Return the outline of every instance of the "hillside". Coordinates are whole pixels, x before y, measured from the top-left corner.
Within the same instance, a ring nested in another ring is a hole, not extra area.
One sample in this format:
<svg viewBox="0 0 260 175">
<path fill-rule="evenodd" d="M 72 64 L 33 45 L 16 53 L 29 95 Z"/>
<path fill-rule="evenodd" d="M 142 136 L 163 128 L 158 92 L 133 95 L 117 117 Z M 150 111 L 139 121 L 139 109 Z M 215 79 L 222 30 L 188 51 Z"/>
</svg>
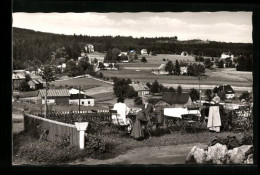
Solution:
<svg viewBox="0 0 260 175">
<path fill-rule="evenodd" d="M 229 51 L 236 55 L 248 55 L 252 54 L 252 43 L 228 43 L 209 41 L 205 42 L 200 40 L 178 41 L 176 37 L 172 37 L 138 38 L 118 36 L 114 37 L 110 36 L 65 35 L 39 32 L 27 29 L 13 28 L 13 55 L 14 69 L 19 69 L 31 66 L 39 65 L 45 62 L 50 62 L 52 54 L 58 49 L 64 47 L 68 55 L 68 59 L 70 58 L 77 59 L 80 54 L 81 50 L 85 44 L 90 43 L 94 45 L 95 51 L 104 52 L 111 48 L 115 47 L 123 51 L 127 51 L 131 49 L 135 49 L 139 53 L 141 49 L 145 48 L 150 51 L 160 54 L 179 54 L 183 51 L 197 55 L 201 55 L 213 57 L 219 57 L 222 52 Z"/>
</svg>

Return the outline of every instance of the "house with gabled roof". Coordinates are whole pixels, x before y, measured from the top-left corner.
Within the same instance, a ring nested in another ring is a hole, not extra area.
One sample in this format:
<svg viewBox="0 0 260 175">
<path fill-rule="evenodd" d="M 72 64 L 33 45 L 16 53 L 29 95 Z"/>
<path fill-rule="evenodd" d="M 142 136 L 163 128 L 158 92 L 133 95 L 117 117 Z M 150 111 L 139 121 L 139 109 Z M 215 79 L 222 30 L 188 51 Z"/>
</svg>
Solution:
<svg viewBox="0 0 260 175">
<path fill-rule="evenodd" d="M 226 94 L 226 98 L 229 99 L 231 99 L 235 97 L 235 92 L 231 86 L 226 84 L 219 86 L 218 87 L 218 92 L 224 92 Z"/>
<path fill-rule="evenodd" d="M 51 89 L 47 90 L 47 101 L 48 105 L 50 103 L 60 105 L 68 105 L 69 103 L 70 94 L 68 89 Z M 38 91 L 37 98 L 37 103 L 40 104 L 45 104 L 45 100 L 46 90 L 44 89 L 42 89 Z"/>
<path fill-rule="evenodd" d="M 160 106 L 164 106 L 171 107 L 175 108 L 186 107 L 190 105 L 191 105 L 192 101 L 189 93 L 183 93 L 179 94 L 175 92 L 166 92 L 162 94 L 162 99 L 158 101 L 155 105 Z"/>
<path fill-rule="evenodd" d="M 141 82 L 137 83 L 133 82 L 130 84 L 129 84 L 132 88 L 133 86 L 133 89 L 137 92 L 139 97 L 145 96 L 146 95 L 150 93 L 150 89 L 149 88 L 145 83 Z"/>
<path fill-rule="evenodd" d="M 73 88 L 69 90 L 70 96 L 69 100 L 69 104 L 72 104 L 79 105 L 80 102 L 80 105 L 87 106 L 94 106 L 94 99 L 95 101 L 94 97 L 93 97 L 86 95 L 84 91 L 80 91 L 77 89 Z"/>
<path fill-rule="evenodd" d="M 16 73 L 16 72 L 12 74 L 12 80 L 13 88 L 15 89 L 19 88 L 21 82 L 25 81 L 26 78 L 25 77 L 22 73 Z"/>
<path fill-rule="evenodd" d="M 152 73 L 159 75 L 163 75 L 170 74 L 166 71 L 165 70 L 166 64 L 161 64 L 158 68 L 153 70 Z"/>
<path fill-rule="evenodd" d="M 28 83 L 30 87 L 30 89 L 36 90 L 44 88 L 43 87 L 43 81 L 40 79 L 31 79 Z"/>
</svg>

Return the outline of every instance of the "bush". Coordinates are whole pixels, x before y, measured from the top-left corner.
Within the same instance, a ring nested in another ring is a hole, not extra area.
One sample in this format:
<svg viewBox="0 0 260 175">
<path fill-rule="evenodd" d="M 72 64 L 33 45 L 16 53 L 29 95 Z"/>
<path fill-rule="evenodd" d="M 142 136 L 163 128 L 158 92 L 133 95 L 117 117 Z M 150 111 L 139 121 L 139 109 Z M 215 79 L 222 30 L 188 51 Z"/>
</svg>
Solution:
<svg viewBox="0 0 260 175">
<path fill-rule="evenodd" d="M 82 159 L 86 156 L 86 152 L 81 150 L 77 147 L 70 147 L 66 146 L 62 147 L 58 146 L 53 143 L 44 140 L 40 140 L 30 137 L 29 134 L 21 133 L 19 135 L 15 135 L 14 138 L 14 155 L 18 158 L 22 158 L 28 161 L 34 162 L 45 163 L 50 163 L 54 164 L 61 163 L 65 163 L 73 161 L 78 159 Z"/>
<path fill-rule="evenodd" d="M 146 57 L 142 57 L 141 62 L 146 63 L 147 61 Z"/>
</svg>

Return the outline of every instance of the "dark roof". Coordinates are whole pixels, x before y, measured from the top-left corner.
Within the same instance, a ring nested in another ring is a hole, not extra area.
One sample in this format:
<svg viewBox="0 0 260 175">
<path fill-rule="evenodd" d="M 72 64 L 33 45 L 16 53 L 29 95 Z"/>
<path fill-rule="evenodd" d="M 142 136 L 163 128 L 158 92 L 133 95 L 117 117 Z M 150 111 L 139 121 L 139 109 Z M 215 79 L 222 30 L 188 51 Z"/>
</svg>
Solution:
<svg viewBox="0 0 260 175">
<path fill-rule="evenodd" d="M 93 97 L 83 94 L 80 94 L 80 99 L 95 99 Z M 71 94 L 70 97 L 70 99 L 79 99 L 79 94 Z"/>
<path fill-rule="evenodd" d="M 68 89 L 49 89 L 47 92 L 48 97 L 70 97 L 70 94 Z M 46 95 L 45 94 L 46 90 L 44 89 L 42 89 L 38 91 L 38 94 L 39 92 L 42 97 Z"/>
<path fill-rule="evenodd" d="M 184 104 L 188 102 L 190 96 L 189 93 L 184 93 L 180 94 L 172 92 L 165 92 L 162 96 L 162 100 L 163 100 L 167 103 L 171 105 L 174 104 Z"/>
<path fill-rule="evenodd" d="M 222 86 L 219 86 L 218 90 L 221 92 L 223 92 L 223 86 L 224 86 L 224 92 L 227 94 L 234 94 L 234 92 L 233 88 L 229 85 L 221 85 Z"/>
</svg>

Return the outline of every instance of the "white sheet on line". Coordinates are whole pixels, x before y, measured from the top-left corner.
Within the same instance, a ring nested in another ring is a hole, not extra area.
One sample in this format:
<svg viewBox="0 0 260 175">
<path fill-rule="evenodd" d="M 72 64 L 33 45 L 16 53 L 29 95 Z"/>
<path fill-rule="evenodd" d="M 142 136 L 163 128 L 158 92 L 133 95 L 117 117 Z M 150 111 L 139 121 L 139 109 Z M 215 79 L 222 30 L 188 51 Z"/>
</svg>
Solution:
<svg viewBox="0 0 260 175">
<path fill-rule="evenodd" d="M 192 110 L 188 111 L 187 108 L 164 108 L 164 115 L 166 115 L 172 117 L 182 118 L 181 115 L 186 114 L 195 114 L 200 116 L 200 111 L 198 110 Z"/>
</svg>

